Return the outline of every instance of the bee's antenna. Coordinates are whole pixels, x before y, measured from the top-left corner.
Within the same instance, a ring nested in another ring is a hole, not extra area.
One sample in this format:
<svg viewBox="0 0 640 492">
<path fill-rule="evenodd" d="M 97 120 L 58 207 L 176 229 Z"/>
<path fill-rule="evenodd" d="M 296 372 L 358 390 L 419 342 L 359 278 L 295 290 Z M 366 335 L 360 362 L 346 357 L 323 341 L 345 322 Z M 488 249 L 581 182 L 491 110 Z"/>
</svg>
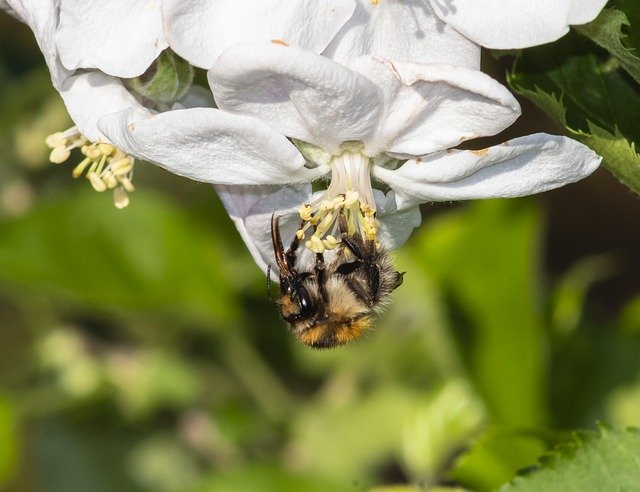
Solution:
<svg viewBox="0 0 640 492">
<path fill-rule="evenodd" d="M 271 266 L 269 263 L 267 266 L 267 290 L 268 298 L 271 302 L 273 299 L 271 293 L 271 276 L 270 278 L 271 270 Z"/>
</svg>

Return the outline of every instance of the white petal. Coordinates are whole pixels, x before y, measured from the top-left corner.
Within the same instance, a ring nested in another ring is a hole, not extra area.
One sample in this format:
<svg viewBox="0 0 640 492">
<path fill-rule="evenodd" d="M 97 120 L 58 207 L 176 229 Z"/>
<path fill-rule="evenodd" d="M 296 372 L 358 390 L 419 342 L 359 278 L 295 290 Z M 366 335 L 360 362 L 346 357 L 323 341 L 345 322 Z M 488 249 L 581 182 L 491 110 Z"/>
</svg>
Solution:
<svg viewBox="0 0 640 492">
<path fill-rule="evenodd" d="M 405 243 L 414 229 L 420 225 L 422 220 L 420 210 L 418 206 L 410 207 L 403 210 L 398 210 L 394 191 L 390 191 L 385 194 L 379 190 L 374 190 L 374 196 L 377 212 L 376 217 L 380 222 L 380 228 L 378 234 L 378 239 L 387 249 L 392 250 L 397 249 Z"/>
<path fill-rule="evenodd" d="M 122 84 L 119 79 L 97 72 L 87 72 L 66 79 L 59 90 L 71 117 L 83 135 L 93 141 L 110 141 L 107 137 L 99 131 L 98 124 L 99 119 L 108 114 L 130 109 L 135 115 L 137 119 L 146 117 L 151 114 L 146 108 L 142 107 L 139 103 Z"/>
<path fill-rule="evenodd" d="M 500 145 L 477 151 L 465 151 L 451 150 L 408 161 L 397 170 L 374 168 L 374 175 L 391 186 L 397 195 L 399 210 L 424 202 L 523 196 L 542 192 L 575 182 L 591 174 L 599 165 L 601 158 L 587 147 L 569 138 L 542 134 L 535 134 L 508 141 Z"/>
<path fill-rule="evenodd" d="M 0 0 L 0 9 L 2 10 L 17 20 L 22 21 L 22 20 L 15 10 L 14 12 L 12 7 L 9 6 L 6 0 Z"/>
<path fill-rule="evenodd" d="M 604 6 L 607 0 L 485 0 L 457 0 L 453 2 L 438 0 L 429 0 L 436 13 L 440 18 L 473 41 L 488 48 L 501 49 L 523 48 L 555 41 L 569 31 L 569 25 L 580 24 L 593 20 Z"/>
<path fill-rule="evenodd" d="M 55 38 L 62 62 L 67 69 L 74 70 L 78 68 L 97 69 L 114 76 L 129 78 L 141 75 L 168 45 L 164 35 L 160 6 L 161 0 L 65 0 L 61 2 L 60 24 Z"/>
<path fill-rule="evenodd" d="M 381 152 L 414 156 L 422 155 L 456 146 L 468 139 L 497 134 L 512 124 L 520 114 L 520 107 L 517 101 L 505 87 L 481 72 L 457 66 L 432 64 L 427 65 L 390 61 L 365 57 L 356 61 L 353 67 L 374 81 L 381 89 L 384 101 L 384 111 L 377 129 L 371 140 L 366 142 L 365 152 L 370 155 L 376 155 Z"/>
<path fill-rule="evenodd" d="M 303 157 L 285 137 L 253 118 L 228 114 L 219 110 L 207 108 L 180 109 L 158 114 L 139 121 L 132 120 L 132 115 L 127 111 L 104 117 L 99 122 L 100 129 L 120 149 L 139 158 L 153 162 L 174 173 L 199 181 L 217 184 L 280 184 L 312 180 L 325 173 L 326 169 L 306 169 Z"/>
<path fill-rule="evenodd" d="M 238 43 L 245 42 L 279 40 L 293 46 L 298 46 L 320 53 L 351 15 L 354 9 L 354 0 L 194 0 L 187 2 L 180 0 L 165 0 L 162 7 L 169 44 L 174 51 L 194 65 L 208 70 L 225 49 Z"/>
<path fill-rule="evenodd" d="M 338 33 L 324 54 L 340 62 L 364 55 L 377 55 L 389 59 L 420 63 L 444 63 L 463 66 L 474 69 L 480 69 L 480 47 L 443 22 L 436 16 L 427 0 L 416 0 L 409 2 L 405 0 L 383 0 L 375 5 L 369 0 L 359 0 L 354 14 Z"/>
<path fill-rule="evenodd" d="M 62 83 L 65 79 L 71 75 L 70 71 L 64 68 L 59 59 L 55 45 L 55 32 L 58 25 L 59 15 L 58 1 L 52 0 L 40 0 L 36 2 L 29 0 L 7 0 L 7 3 L 18 17 L 30 27 L 34 33 L 37 42 L 43 54 L 51 75 L 54 87 L 59 90 Z"/>
<path fill-rule="evenodd" d="M 608 0 L 573 0 L 568 15 L 567 20 L 570 25 L 579 25 L 587 23 L 595 19 L 606 4 Z"/>
<path fill-rule="evenodd" d="M 364 140 L 370 137 L 377 123 L 381 108 L 381 100 L 378 88 L 367 78 L 333 61 L 300 48 L 284 46 L 272 43 L 238 45 L 224 52 L 209 72 L 209 82 L 219 107 L 232 112 L 256 116 L 286 135 L 318 146 L 329 152 L 338 153 L 340 143 L 350 140 Z"/>
<path fill-rule="evenodd" d="M 300 217 L 298 212 L 300 205 L 309 201 L 311 194 L 311 186 L 307 183 L 282 187 L 278 186 L 215 186 L 216 190 L 245 243 L 259 267 L 266 273 L 268 264 L 273 268 L 272 279 L 277 280 L 277 267 L 275 262 L 270 230 L 272 213 L 275 213 L 280 219 L 281 234 L 285 249 L 289 246 L 300 223 Z"/>
</svg>

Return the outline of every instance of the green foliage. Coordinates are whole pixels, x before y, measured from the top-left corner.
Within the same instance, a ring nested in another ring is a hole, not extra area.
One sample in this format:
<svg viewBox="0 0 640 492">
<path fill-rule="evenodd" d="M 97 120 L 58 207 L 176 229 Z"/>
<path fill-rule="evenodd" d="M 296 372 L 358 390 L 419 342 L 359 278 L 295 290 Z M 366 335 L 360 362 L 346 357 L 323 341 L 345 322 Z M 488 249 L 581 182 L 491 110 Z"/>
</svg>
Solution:
<svg viewBox="0 0 640 492">
<path fill-rule="evenodd" d="M 469 450 L 458 459 L 451 474 L 453 479 L 476 491 L 492 491 L 513 477 L 517 471 L 531 465 L 547 448 L 546 444 L 540 437 L 528 432 L 500 427 L 495 427 L 487 430 L 472 444 Z"/>
<path fill-rule="evenodd" d="M 215 228 L 206 228 L 170 202 L 141 192 L 137 193 L 138 204 L 116 215 L 109 200 L 84 187 L 76 192 L 51 199 L 29 215 L 0 223 L 0 282 L 22 285 L 38 285 L 38 289 L 97 308 L 117 307 L 144 312 L 153 308 L 170 314 L 181 312 L 191 316 L 211 320 L 213 326 L 227 323 L 239 315 L 231 289 L 214 291 L 213 286 L 236 274 L 238 268 L 250 274 L 252 265 L 243 266 L 223 259 L 228 248 Z M 222 216 L 211 220 L 228 220 Z"/>
<path fill-rule="evenodd" d="M 195 488 L 193 492 L 234 492 L 239 490 L 273 492 L 289 491 L 294 492 L 324 492 L 328 491 L 347 492 L 354 490 L 354 484 L 349 482 L 331 481 L 320 475 L 314 475 L 301 476 L 268 465 L 233 470 L 213 475 L 205 480 L 202 485 Z"/>
<path fill-rule="evenodd" d="M 612 9 L 603 11 L 598 18 L 591 23 L 577 28 L 579 32 L 608 51 L 612 56 L 605 56 L 584 38 L 572 33 L 553 45 L 533 48 L 521 52 L 507 77 L 509 84 L 514 91 L 532 101 L 571 136 L 591 147 L 604 158 L 603 163 L 619 180 L 635 192 L 640 194 L 640 160 L 635 147 L 640 138 L 637 116 L 640 111 L 640 59 L 636 55 L 640 45 L 635 45 L 637 38 L 625 38 L 621 28 L 629 23 L 623 11 Z M 635 78 L 635 82 L 626 77 L 625 71 Z"/>
<path fill-rule="evenodd" d="M 435 275 L 447 296 L 457 335 L 469 376 L 497 421 L 515 425 L 539 425 L 546 419 L 543 405 L 544 383 L 544 339 L 537 296 L 539 287 L 535 273 L 538 263 L 536 239 L 539 233 L 540 219 L 536 209 L 525 202 L 515 203 L 503 200 L 478 202 L 463 212 L 434 219 L 427 226 L 427 231 L 416 240 L 424 258 L 421 273 Z"/>
<path fill-rule="evenodd" d="M 598 432 L 583 431 L 575 434 L 573 442 L 563 444 L 542 459 L 540 465 L 526 474 L 516 478 L 510 483 L 501 488 L 500 492 L 519 491 L 531 491 L 566 492 L 590 490 L 636 490 L 640 481 L 640 430 L 631 428 L 625 430 L 613 429 L 600 425 Z"/>
<path fill-rule="evenodd" d="M 12 473 L 14 464 L 15 464 L 17 455 L 17 440 L 15 411 L 10 403 L 5 398 L 0 398 L 0 486 L 4 483 Z"/>
<path fill-rule="evenodd" d="M 595 20 L 587 24 L 580 26 L 575 26 L 577 31 L 590 39 L 613 55 L 621 64 L 626 71 L 634 78 L 636 82 L 640 83 L 640 59 L 634 53 L 640 46 L 637 44 L 629 48 L 622 43 L 626 36 L 622 30 L 623 26 L 629 26 L 630 24 L 624 12 L 616 9 L 604 9 Z"/>
</svg>

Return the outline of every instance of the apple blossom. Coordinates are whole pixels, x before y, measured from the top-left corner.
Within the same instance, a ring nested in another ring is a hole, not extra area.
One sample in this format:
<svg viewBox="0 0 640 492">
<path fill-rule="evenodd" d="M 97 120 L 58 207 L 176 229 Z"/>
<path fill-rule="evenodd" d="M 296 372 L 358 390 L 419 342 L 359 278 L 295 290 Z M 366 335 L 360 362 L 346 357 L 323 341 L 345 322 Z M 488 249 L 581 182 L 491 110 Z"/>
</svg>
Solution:
<svg viewBox="0 0 640 492">
<path fill-rule="evenodd" d="M 225 50 L 209 72 L 209 82 L 219 109 L 189 109 L 159 114 L 133 122 L 130 111 L 103 117 L 98 126 L 118 147 L 187 177 L 220 185 L 221 196 L 259 264 L 264 267 L 272 256 L 268 220 L 275 209 L 287 219 L 289 237 L 305 238 L 308 249 L 318 252 L 335 247 L 336 217 L 341 212 L 349 218 L 350 228 L 391 248 L 399 246 L 419 222 L 418 205 L 423 202 L 496 197 L 514 197 L 545 191 L 583 178 L 595 170 L 601 159 L 585 146 L 568 138 L 538 134 L 515 139 L 498 146 L 475 151 L 452 149 L 465 140 L 496 134 L 511 124 L 519 115 L 519 105 L 508 90 L 483 73 L 460 66 L 398 62 L 371 55 L 359 58 L 345 66 L 320 55 L 278 42 L 241 44 Z M 330 175 L 328 189 L 312 194 L 308 181 Z M 301 183 L 289 189 L 282 185 Z"/>
<path fill-rule="evenodd" d="M 554 41 L 566 34 L 570 26 L 584 24 L 594 19 L 606 4 L 608 0 L 543 0 L 535 2 L 528 0 L 359 0 L 354 14 L 338 33 L 325 53 L 338 61 L 353 55 L 376 54 L 401 61 L 434 62 L 461 64 L 468 63 L 467 55 L 481 46 L 496 49 L 524 48 Z M 465 41 L 459 41 L 455 50 L 441 49 L 440 42 L 456 38 L 466 37 Z M 479 55 L 475 65 L 469 68 L 479 68 Z"/>
<path fill-rule="evenodd" d="M 524 48 L 554 41 L 565 35 L 569 31 L 569 26 L 587 23 L 594 19 L 606 4 L 607 0 L 484 0 L 428 0 L 438 17 L 471 40 L 487 48 L 500 49 Z"/>
<path fill-rule="evenodd" d="M 63 27 L 61 13 L 54 0 L 37 5 L 26 0 L 8 0 L 9 4 L 34 31 L 59 90 L 78 128 L 49 137 L 53 161 L 63 161 L 78 146 L 86 157 L 74 170 L 74 175 L 85 173 L 95 189 L 116 188 L 116 203 L 124 207 L 128 201 L 134 157 L 151 161 L 177 174 L 214 184 L 258 264 L 265 269 L 272 258 L 268 219 L 275 210 L 280 217 L 284 236 L 305 238 L 308 249 L 320 253 L 337 245 L 336 216 L 345 214 L 351 229 L 392 249 L 401 245 L 420 222 L 418 204 L 429 201 L 520 196 L 552 189 L 588 176 L 601 160 L 586 147 L 570 139 L 539 134 L 516 139 L 499 146 L 474 151 L 453 149 L 463 141 L 500 132 L 519 116 L 519 105 L 505 88 L 478 70 L 479 48 L 436 18 L 428 3 L 381 0 L 377 2 L 294 0 L 287 2 L 249 0 L 242 5 L 228 0 L 189 3 L 166 0 L 161 5 L 167 44 L 194 65 L 209 68 L 209 82 L 218 107 L 191 108 L 189 103 L 147 109 L 116 76 L 84 69 L 94 67 L 122 74 L 119 57 L 101 59 L 99 45 L 81 46 L 70 30 L 76 17 L 67 15 Z M 156 47 L 147 35 L 135 39 L 131 74 L 143 70 Z M 164 46 L 152 13 L 139 9 L 160 46 Z M 326 190 L 312 193 L 311 182 L 322 178 L 330 180 Z M 417 28 L 404 36 L 398 26 L 410 22 Z M 159 6 L 154 1 L 141 1 L 136 6 Z M 122 5 L 117 1 L 109 12 L 117 12 Z M 70 1 L 77 14 L 82 5 Z"/>
<path fill-rule="evenodd" d="M 186 2 L 179 0 L 163 0 L 162 7 L 166 35 L 170 46 L 175 52 L 195 66 L 207 69 L 211 67 L 221 53 L 227 48 L 241 42 L 278 40 L 319 53 L 325 48 L 340 28 L 352 15 L 356 0 L 201 0 Z"/>
<path fill-rule="evenodd" d="M 404 0 L 358 0 L 354 13 L 338 32 L 323 54 L 339 62 L 367 55 L 374 55 L 393 60 L 421 63 L 443 63 L 463 66 L 474 69 L 480 69 L 480 47 L 441 20 L 436 14 L 427 0 L 410 1 Z"/>
<path fill-rule="evenodd" d="M 161 0 L 62 0 L 60 4 L 59 21 L 55 35 L 56 45 L 62 64 L 68 69 L 73 71 L 79 68 L 96 69 L 113 76 L 129 78 L 141 75 L 168 45 L 165 36 L 161 13 Z"/>
</svg>

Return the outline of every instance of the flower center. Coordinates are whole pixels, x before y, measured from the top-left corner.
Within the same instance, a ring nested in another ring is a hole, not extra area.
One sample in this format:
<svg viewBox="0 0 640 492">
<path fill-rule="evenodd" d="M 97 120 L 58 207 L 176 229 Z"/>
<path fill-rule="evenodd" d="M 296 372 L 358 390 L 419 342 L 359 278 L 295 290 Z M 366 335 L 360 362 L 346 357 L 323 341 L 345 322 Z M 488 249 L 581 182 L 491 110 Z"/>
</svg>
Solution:
<svg viewBox="0 0 640 492">
<path fill-rule="evenodd" d="M 341 223 L 346 226 L 346 231 L 348 235 L 360 234 L 366 240 L 376 240 L 379 224 L 375 217 L 376 213 L 370 175 L 371 165 L 371 159 L 359 152 L 348 151 L 332 158 L 330 165 L 332 173 L 329 186 L 323 195 L 312 203 L 303 205 L 299 212 L 303 223 L 296 233 L 299 240 L 305 239 L 308 231 L 312 228 L 313 232 L 305 242 L 307 249 L 317 253 L 322 253 L 328 249 L 333 249 L 340 243 Z M 345 220 L 340 219 L 341 215 Z"/>
<path fill-rule="evenodd" d="M 46 143 L 52 150 L 50 154 L 50 161 L 57 164 L 65 162 L 69 158 L 71 150 L 78 148 L 85 157 L 73 170 L 72 177 L 77 178 L 84 174 L 96 191 L 102 192 L 108 189 L 113 189 L 114 204 L 118 208 L 125 208 L 129 203 L 128 194 L 135 189 L 132 183 L 133 171 L 135 160 L 131 157 L 110 144 L 91 142 L 79 132 L 75 126 L 63 132 L 58 132 L 47 137 Z"/>
</svg>

